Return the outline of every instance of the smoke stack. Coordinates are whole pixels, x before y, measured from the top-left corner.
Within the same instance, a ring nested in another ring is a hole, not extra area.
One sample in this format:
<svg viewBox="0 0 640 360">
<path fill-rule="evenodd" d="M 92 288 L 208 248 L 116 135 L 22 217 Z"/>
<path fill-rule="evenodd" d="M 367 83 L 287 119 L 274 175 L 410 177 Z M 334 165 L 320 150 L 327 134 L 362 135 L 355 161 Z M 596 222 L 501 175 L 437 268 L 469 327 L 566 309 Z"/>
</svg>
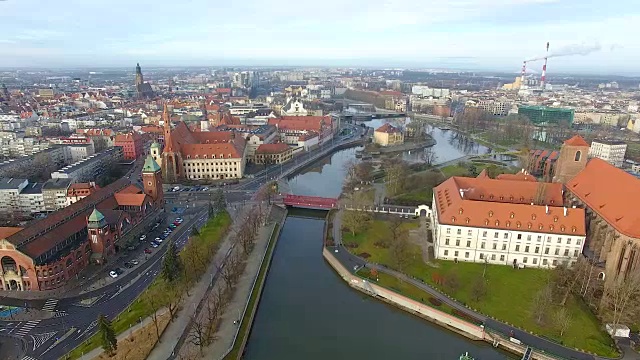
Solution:
<svg viewBox="0 0 640 360">
<path fill-rule="evenodd" d="M 464 190 L 460 189 L 459 191 L 461 198 L 464 198 Z"/>
<path fill-rule="evenodd" d="M 523 64 L 521 72 L 521 85 L 523 85 L 525 81 L 526 71 L 526 67 L 527 61 L 524 61 Z"/>
<path fill-rule="evenodd" d="M 546 54 L 544 60 L 544 64 L 542 70 L 540 85 L 541 89 L 544 90 L 546 83 L 546 76 L 547 64 L 549 48 L 549 42 L 547 42 L 546 50 Z"/>
</svg>

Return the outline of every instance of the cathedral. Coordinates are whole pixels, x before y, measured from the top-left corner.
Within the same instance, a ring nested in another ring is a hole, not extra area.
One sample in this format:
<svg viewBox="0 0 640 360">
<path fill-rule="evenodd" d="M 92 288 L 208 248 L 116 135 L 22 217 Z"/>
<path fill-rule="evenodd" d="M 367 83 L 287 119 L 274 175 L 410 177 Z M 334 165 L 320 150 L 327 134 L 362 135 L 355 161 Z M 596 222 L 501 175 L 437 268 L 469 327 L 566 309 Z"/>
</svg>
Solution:
<svg viewBox="0 0 640 360">
<path fill-rule="evenodd" d="M 150 98 L 154 97 L 154 93 L 149 83 L 144 81 L 143 76 L 139 62 L 136 67 L 136 76 L 135 81 L 136 93 L 136 97 L 140 99 L 143 98 Z"/>
</svg>

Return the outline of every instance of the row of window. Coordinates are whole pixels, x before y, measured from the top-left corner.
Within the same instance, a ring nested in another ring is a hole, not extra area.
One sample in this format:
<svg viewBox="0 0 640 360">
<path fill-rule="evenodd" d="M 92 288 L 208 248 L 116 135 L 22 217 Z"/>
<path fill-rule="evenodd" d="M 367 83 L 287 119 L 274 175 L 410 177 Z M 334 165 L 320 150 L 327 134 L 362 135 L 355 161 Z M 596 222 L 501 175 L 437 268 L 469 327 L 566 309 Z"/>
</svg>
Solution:
<svg viewBox="0 0 640 360">
<path fill-rule="evenodd" d="M 524 235 L 520 233 L 516 235 L 516 240 L 522 240 Z M 467 230 L 467 237 L 473 237 L 473 230 Z M 509 232 L 503 232 L 503 239 L 509 239 Z M 482 237 L 484 238 L 488 237 L 488 231 L 482 231 Z M 499 233 L 497 230 L 493 235 L 494 239 L 499 239 Z M 456 235 L 462 235 L 462 230 L 457 228 Z M 559 245 L 562 241 L 562 237 L 558 235 L 557 242 Z M 532 241 L 532 235 L 528 234 L 526 240 L 528 241 Z M 537 235 L 537 242 L 542 241 L 542 235 Z M 451 234 L 451 228 L 446 228 L 446 234 Z M 570 245 L 572 240 L 571 238 L 567 238 L 567 244 Z M 552 237 L 547 235 L 547 240 L 548 242 L 552 241 Z M 581 239 L 577 239 L 576 245 L 581 245 Z"/>
<path fill-rule="evenodd" d="M 489 257 L 487 253 L 486 260 L 494 261 L 498 258 L 496 254 L 491 254 Z M 538 257 L 533 257 L 532 260 L 532 264 L 537 265 L 538 263 Z M 470 252 L 465 252 L 464 256 L 465 260 L 470 258 Z M 499 255 L 499 261 L 505 262 L 505 255 Z M 485 254 L 480 252 L 479 257 L 481 260 L 485 260 Z M 548 259 L 542 259 L 542 265 L 548 265 Z M 558 260 L 552 260 L 552 266 L 558 266 Z M 455 250 L 457 251 L 452 252 L 454 257 L 459 257 L 459 251 Z M 528 262 L 528 257 L 523 257 L 522 263 L 527 264 Z M 449 251 L 444 249 L 444 256 L 449 256 Z"/>
<path fill-rule="evenodd" d="M 225 159 L 224 154 L 219 154 L 218 160 L 219 159 Z M 216 159 L 216 155 L 214 154 L 213 154 L 209 157 L 212 159 Z M 228 153 L 230 154 L 227 154 L 227 158 L 232 158 L 232 154 Z M 202 156 L 202 159 L 207 159 L 207 155 L 206 154 Z M 194 157 L 195 159 L 199 159 L 200 157 L 199 155 L 195 155 Z M 191 155 L 187 155 L 186 159 L 191 159 Z"/>
<path fill-rule="evenodd" d="M 524 245 L 524 253 L 530 253 L 530 245 Z M 521 248 L 521 244 L 516 244 L 514 251 L 519 252 Z M 498 243 L 492 243 L 492 250 L 498 250 Z M 560 248 L 555 248 L 554 252 L 556 256 L 560 256 Z M 507 249 L 507 244 L 503 243 L 501 246 L 501 250 L 506 251 Z M 466 244 L 466 248 L 471 248 L 471 241 L 467 239 Z M 480 249 L 486 249 L 486 242 L 481 242 Z M 564 249 L 564 256 L 568 256 L 571 249 Z M 540 253 L 540 246 L 536 246 L 534 250 L 536 254 Z M 546 247 L 543 253 L 548 255 L 550 251 L 550 247 Z M 450 241 L 449 238 L 445 239 L 445 246 L 450 246 Z M 574 249 L 574 256 L 577 257 L 580 249 Z M 461 246 L 458 238 L 455 242 L 455 246 Z M 581 239 L 577 239 L 577 245 L 581 245 Z"/>
<path fill-rule="evenodd" d="M 210 168 L 202 169 L 198 168 L 196 169 L 186 168 L 186 171 L 189 172 L 198 173 L 203 172 L 203 173 L 207 172 L 207 173 L 212 171 L 219 172 L 223 171 L 226 172 L 232 171 L 236 173 L 237 169 L 236 167 L 233 168 L 223 168 L 225 169 L 219 168 L 214 168 L 216 169 Z"/>
<path fill-rule="evenodd" d="M 221 162 L 214 162 L 213 164 L 209 162 L 185 162 L 184 165 L 185 167 L 194 166 L 203 166 L 218 165 L 216 166 L 225 165 L 223 166 L 232 165 L 238 165 L 238 161 L 226 162 L 228 161 L 225 161 Z"/>
</svg>

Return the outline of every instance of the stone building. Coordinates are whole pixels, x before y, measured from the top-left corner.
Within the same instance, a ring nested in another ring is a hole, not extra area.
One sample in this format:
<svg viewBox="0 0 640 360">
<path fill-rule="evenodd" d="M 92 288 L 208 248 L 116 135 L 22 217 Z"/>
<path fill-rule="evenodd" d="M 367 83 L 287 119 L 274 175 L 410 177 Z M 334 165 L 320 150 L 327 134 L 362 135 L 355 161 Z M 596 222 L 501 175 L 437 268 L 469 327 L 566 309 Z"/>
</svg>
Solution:
<svg viewBox="0 0 640 360">
<path fill-rule="evenodd" d="M 556 160 L 555 169 L 553 178 L 553 182 L 566 183 L 577 175 L 580 171 L 584 169 L 588 161 L 589 145 L 583 138 L 577 135 L 563 142 L 557 161 Z"/>
</svg>

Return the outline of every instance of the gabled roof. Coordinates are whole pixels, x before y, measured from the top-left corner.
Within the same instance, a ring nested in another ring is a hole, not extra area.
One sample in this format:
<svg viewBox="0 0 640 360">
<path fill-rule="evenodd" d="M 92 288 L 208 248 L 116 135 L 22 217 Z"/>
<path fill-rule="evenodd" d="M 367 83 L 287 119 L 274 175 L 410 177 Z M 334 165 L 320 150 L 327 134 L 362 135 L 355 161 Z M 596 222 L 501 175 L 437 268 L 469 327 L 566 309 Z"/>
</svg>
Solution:
<svg viewBox="0 0 640 360">
<path fill-rule="evenodd" d="M 142 206 L 147 195 L 145 194 L 120 193 L 115 193 L 114 197 L 117 202 L 118 206 Z"/>
<path fill-rule="evenodd" d="M 631 237 L 640 239 L 640 214 L 637 210 L 637 206 L 640 202 L 640 179 L 598 158 L 594 158 L 589 160 L 585 168 L 566 184 L 567 189 L 620 233 Z"/>
<path fill-rule="evenodd" d="M 270 144 L 262 144 L 256 149 L 256 153 L 272 154 L 276 154 L 284 152 L 290 149 L 288 145 L 284 143 L 274 143 Z"/>
<path fill-rule="evenodd" d="M 580 135 L 576 135 L 571 138 L 565 141 L 564 144 L 564 145 L 575 146 L 584 146 L 589 147 L 589 145 Z"/>
<path fill-rule="evenodd" d="M 388 133 L 396 133 L 401 132 L 401 130 L 388 123 L 386 123 L 379 127 L 380 128 L 375 129 L 375 132 Z"/>
</svg>

